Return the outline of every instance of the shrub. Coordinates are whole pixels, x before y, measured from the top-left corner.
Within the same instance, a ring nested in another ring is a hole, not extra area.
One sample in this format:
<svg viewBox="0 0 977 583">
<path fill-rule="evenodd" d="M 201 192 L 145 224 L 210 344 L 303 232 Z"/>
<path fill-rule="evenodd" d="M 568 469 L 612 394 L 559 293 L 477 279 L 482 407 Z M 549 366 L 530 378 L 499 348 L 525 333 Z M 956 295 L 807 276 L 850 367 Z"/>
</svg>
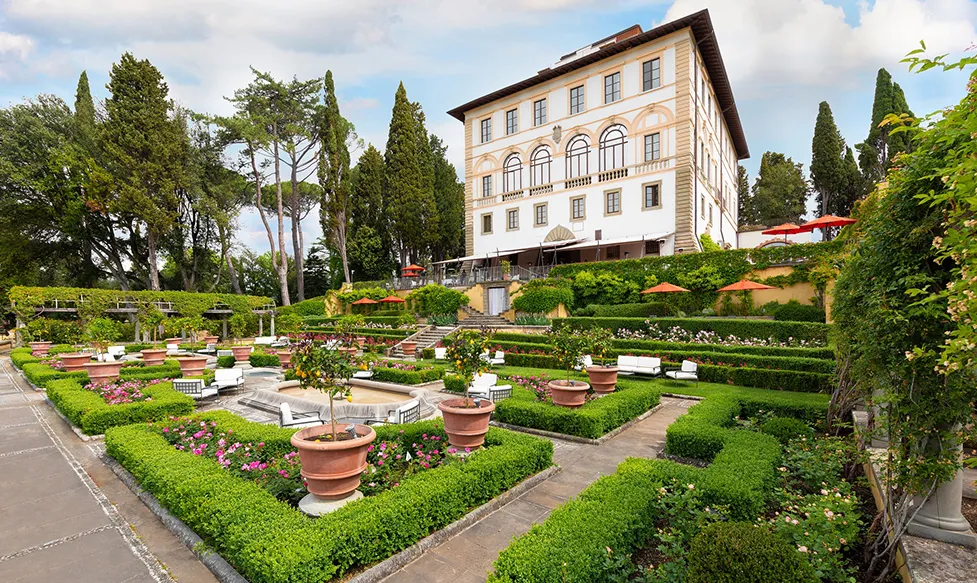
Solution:
<svg viewBox="0 0 977 583">
<path fill-rule="evenodd" d="M 552 443 L 546 440 L 490 427 L 485 448 L 460 464 L 451 464 L 414 475 L 399 486 L 348 505 L 324 517 L 312 519 L 274 497 L 257 483 L 236 477 L 208 459 L 176 450 L 153 428 L 145 425 L 113 428 L 106 435 L 107 452 L 134 475 L 139 484 L 155 496 L 161 504 L 203 538 L 243 576 L 254 583 L 282 583 L 332 580 L 351 570 L 379 562 L 449 524 L 533 474 L 552 465 Z M 232 429 L 241 441 L 263 442 L 274 451 L 291 451 L 288 440 L 294 431 L 248 422 L 224 411 L 200 415 L 200 419 L 215 420 L 224 429 Z M 435 429 L 434 421 L 406 425 L 376 426 L 378 443 L 403 430 L 415 437 Z"/>
<path fill-rule="evenodd" d="M 456 314 L 460 307 L 469 303 L 470 299 L 466 294 L 437 284 L 428 284 L 410 293 L 407 299 L 414 306 L 416 311 L 424 315 L 432 314 L 437 315 Z"/>
<path fill-rule="evenodd" d="M 453 314 L 445 314 L 433 315 L 428 318 L 429 324 L 436 326 L 452 326 L 457 323 L 457 313 Z M 412 322 L 413 324 L 413 318 L 411 315 Z"/>
<path fill-rule="evenodd" d="M 84 336 L 84 331 L 79 320 L 66 320 L 43 317 L 39 317 L 29 321 L 26 326 L 27 334 L 31 339 L 70 344 L 81 342 Z"/>
<path fill-rule="evenodd" d="M 714 523 L 704 528 L 692 541 L 688 555 L 687 583 L 816 583 L 819 579 L 801 553 L 782 538 L 765 528 L 748 523 L 735 523 Z"/>
<path fill-rule="evenodd" d="M 742 338 L 773 338 L 784 343 L 792 338 L 796 341 L 802 340 L 827 344 L 829 325 L 811 322 L 793 322 L 747 319 L 709 318 L 660 318 L 653 321 L 662 329 L 678 327 L 691 332 L 711 331 L 724 337 L 735 336 Z M 644 318 L 589 318 L 574 317 L 553 320 L 553 328 L 569 326 L 575 329 L 584 329 L 596 326 L 604 327 L 616 331 L 620 329 L 643 331 L 649 328 Z"/>
<path fill-rule="evenodd" d="M 773 311 L 774 320 L 779 321 L 792 321 L 815 322 L 825 323 L 826 319 L 826 315 L 825 310 L 813 305 L 803 305 L 794 299 L 785 304 Z"/>
<path fill-rule="evenodd" d="M 453 374 L 446 374 L 443 379 L 445 390 L 458 393 L 465 393 L 465 384 L 464 380 L 461 376 Z"/>
<path fill-rule="evenodd" d="M 300 316 L 322 316 L 325 312 L 325 300 L 324 296 L 319 296 L 319 297 L 307 299 L 301 302 L 295 303 L 290 306 L 293 312 Z M 278 311 L 282 311 L 280 307 Z"/>
<path fill-rule="evenodd" d="M 435 358 L 435 350 L 432 346 L 427 348 L 422 348 L 421 353 L 422 359 L 430 360 Z"/>
<path fill-rule="evenodd" d="M 788 417 L 773 417 L 761 425 L 761 431 L 778 439 L 780 443 L 786 445 L 790 440 L 803 437 L 813 438 L 814 434 L 814 430 L 804 422 L 800 420 Z"/>
<path fill-rule="evenodd" d="M 152 400 L 115 405 L 109 405 L 96 393 L 85 389 L 76 379 L 66 378 L 47 382 L 47 396 L 57 409 L 63 413 L 70 421 L 88 435 L 103 434 L 108 428 L 156 420 L 163 420 L 169 417 L 189 414 L 194 409 L 194 402 L 191 397 L 174 390 L 170 381 L 148 386 L 141 391 Z"/>
<path fill-rule="evenodd" d="M 412 371 L 383 367 L 374 367 L 372 380 L 409 385 L 415 385 L 438 380 L 444 376 L 444 371 L 443 367 L 424 368 Z"/>
<path fill-rule="evenodd" d="M 592 316 L 603 318 L 638 317 L 646 318 L 654 316 L 658 317 L 665 316 L 666 306 L 660 302 L 654 303 L 646 302 L 644 303 L 632 303 L 613 305 L 593 305 Z M 668 314 L 675 315 L 679 310 L 673 306 L 667 306 Z M 577 314 L 582 316 L 585 314 Z"/>
<path fill-rule="evenodd" d="M 235 359 L 231 354 L 226 356 L 221 356 L 217 358 L 217 366 L 220 368 L 233 368 L 235 364 Z"/>
<path fill-rule="evenodd" d="M 249 357 L 249 364 L 253 367 L 280 367 L 281 365 L 279 357 L 275 354 L 268 354 L 260 352 L 253 352 Z"/>
<path fill-rule="evenodd" d="M 542 279 L 538 280 L 532 280 L 521 288 L 512 302 L 512 307 L 518 311 L 527 313 L 544 315 L 554 310 L 562 303 L 568 308 L 572 307 L 574 300 L 573 292 L 567 285 L 553 280 Z"/>
<path fill-rule="evenodd" d="M 515 324 L 521 326 L 548 326 L 551 324 L 551 320 L 545 316 L 536 314 L 530 315 L 524 314 L 516 315 Z"/>
</svg>

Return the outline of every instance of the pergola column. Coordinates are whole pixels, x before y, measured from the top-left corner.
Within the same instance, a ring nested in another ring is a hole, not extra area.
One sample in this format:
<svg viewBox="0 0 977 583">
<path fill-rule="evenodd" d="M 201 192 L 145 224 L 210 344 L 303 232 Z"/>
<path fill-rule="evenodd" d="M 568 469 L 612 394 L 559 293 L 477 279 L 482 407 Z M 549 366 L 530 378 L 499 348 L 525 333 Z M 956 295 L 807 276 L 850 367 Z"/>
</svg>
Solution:
<svg viewBox="0 0 977 583">
<path fill-rule="evenodd" d="M 226 314 L 225 314 L 222 319 L 222 324 L 223 332 L 222 336 L 224 340 L 226 340 L 228 336 L 228 320 Z"/>
<path fill-rule="evenodd" d="M 270 316 L 270 334 L 275 337 L 275 313 L 271 311 Z"/>
<path fill-rule="evenodd" d="M 259 314 L 259 332 L 258 337 L 265 335 L 263 333 L 263 314 Z"/>
</svg>

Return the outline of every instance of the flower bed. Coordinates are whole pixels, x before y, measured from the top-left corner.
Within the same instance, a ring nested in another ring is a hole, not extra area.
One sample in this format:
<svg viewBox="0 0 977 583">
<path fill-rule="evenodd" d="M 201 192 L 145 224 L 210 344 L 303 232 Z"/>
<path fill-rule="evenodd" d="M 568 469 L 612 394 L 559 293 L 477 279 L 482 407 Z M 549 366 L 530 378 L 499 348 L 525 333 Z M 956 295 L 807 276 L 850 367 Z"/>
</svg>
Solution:
<svg viewBox="0 0 977 583">
<path fill-rule="evenodd" d="M 585 329 L 596 326 L 610 329 L 620 335 L 624 330 L 629 338 L 646 338 L 680 342 L 696 342 L 700 340 L 710 343 L 737 343 L 749 345 L 777 346 L 818 347 L 827 346 L 829 325 L 820 323 L 780 321 L 751 319 L 697 318 L 657 318 L 653 320 L 642 318 L 595 318 L 573 317 L 553 320 L 553 327 L 571 326 L 576 329 Z"/>
<path fill-rule="evenodd" d="M 93 383 L 85 385 L 84 389 L 95 393 L 102 397 L 105 402 L 110 405 L 115 405 L 151 401 L 153 398 L 142 390 L 160 382 L 159 380 L 142 381 L 138 380 L 131 380 L 114 383 L 102 384 L 97 384 Z"/>
<path fill-rule="evenodd" d="M 66 418 L 88 435 L 102 434 L 110 427 L 163 419 L 188 414 L 194 409 L 194 402 L 192 398 L 173 389 L 171 382 L 159 382 L 146 385 L 139 390 L 144 398 L 136 401 L 111 404 L 98 392 L 88 389 L 77 380 L 68 378 L 49 381 L 47 385 L 47 397 Z"/>
<path fill-rule="evenodd" d="M 688 545 L 704 526 L 716 520 L 741 520 L 763 523 L 769 531 L 796 542 L 798 552 L 810 551 L 812 567 L 835 574 L 844 570 L 835 560 L 814 554 L 815 547 L 830 554 L 852 540 L 855 517 L 845 518 L 853 500 L 830 463 L 821 467 L 799 446 L 797 455 L 788 454 L 782 463 L 782 448 L 774 437 L 734 427 L 738 416 L 759 412 L 759 404 L 779 415 L 788 415 L 794 410 L 782 407 L 783 395 L 754 393 L 748 401 L 732 393 L 708 397 L 667 429 L 667 452 L 712 462 L 703 469 L 663 460 L 629 459 L 622 463 L 615 474 L 599 479 L 576 498 L 555 510 L 541 526 L 518 538 L 498 556 L 490 583 L 540 582 L 570 580 L 580 583 L 628 580 L 638 570 L 628 557 L 648 544 L 660 552 L 657 562 L 665 565 L 646 581 L 683 580 Z M 798 480 L 825 481 L 813 495 L 790 487 Z M 772 494 L 778 486 L 788 493 L 771 506 Z M 821 403 L 822 417 L 828 404 Z"/>
<path fill-rule="evenodd" d="M 134 425 L 110 429 L 106 435 L 107 452 L 135 476 L 140 485 L 154 495 L 165 508 L 182 520 L 251 583 L 322 582 L 336 579 L 355 568 L 370 565 L 397 553 L 552 464 L 552 442 L 494 428 L 487 434 L 486 449 L 470 456 L 465 463 L 452 463 L 415 474 L 397 486 L 347 505 L 321 518 L 311 519 L 251 481 L 234 475 L 211 459 L 176 450 L 154 426 Z M 249 422 L 224 411 L 198 415 L 200 421 L 212 421 L 225 430 L 231 430 L 239 442 L 261 443 L 273 455 L 285 455 L 293 449 L 288 440 L 295 431 Z M 424 433 L 439 433 L 434 421 L 413 424 L 375 427 L 380 443 L 404 431 L 404 439 L 415 443 Z"/>
</svg>

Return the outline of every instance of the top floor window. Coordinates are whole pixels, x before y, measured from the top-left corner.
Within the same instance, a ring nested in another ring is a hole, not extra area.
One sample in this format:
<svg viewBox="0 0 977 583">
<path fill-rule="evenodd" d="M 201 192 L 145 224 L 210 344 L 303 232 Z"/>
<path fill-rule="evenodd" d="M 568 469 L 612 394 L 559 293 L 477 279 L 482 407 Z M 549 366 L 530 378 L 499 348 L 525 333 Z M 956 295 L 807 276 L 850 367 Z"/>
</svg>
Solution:
<svg viewBox="0 0 977 583">
<path fill-rule="evenodd" d="M 570 89 L 570 115 L 581 113 L 585 110 L 584 91 L 584 86 L 581 85 Z"/>
<path fill-rule="evenodd" d="M 481 143 L 485 143 L 491 141 L 492 137 L 491 130 L 491 118 L 487 118 L 480 121 L 480 131 Z"/>
<path fill-rule="evenodd" d="M 605 104 L 612 103 L 621 99 L 621 76 L 620 72 L 616 72 L 604 77 L 604 89 L 605 93 L 604 102 Z"/>
<path fill-rule="evenodd" d="M 660 58 L 656 58 L 645 62 L 642 65 L 643 91 L 646 91 L 658 88 L 661 84 L 660 73 Z"/>
<path fill-rule="evenodd" d="M 547 117 L 546 98 L 535 101 L 533 104 L 533 112 L 534 126 L 539 126 L 546 123 Z"/>
<path fill-rule="evenodd" d="M 522 167 L 521 157 L 517 154 L 513 154 L 506 158 L 503 167 L 503 192 L 507 193 L 522 189 L 521 175 Z"/>
<path fill-rule="evenodd" d="M 624 167 L 624 161 L 626 137 L 624 126 L 619 125 L 615 125 L 606 129 L 601 136 L 599 144 L 599 158 L 601 171 L 609 170 Z"/>
<path fill-rule="evenodd" d="M 506 121 L 506 135 L 510 135 L 514 134 L 518 132 L 518 109 L 514 109 L 506 111 L 505 115 Z"/>
</svg>

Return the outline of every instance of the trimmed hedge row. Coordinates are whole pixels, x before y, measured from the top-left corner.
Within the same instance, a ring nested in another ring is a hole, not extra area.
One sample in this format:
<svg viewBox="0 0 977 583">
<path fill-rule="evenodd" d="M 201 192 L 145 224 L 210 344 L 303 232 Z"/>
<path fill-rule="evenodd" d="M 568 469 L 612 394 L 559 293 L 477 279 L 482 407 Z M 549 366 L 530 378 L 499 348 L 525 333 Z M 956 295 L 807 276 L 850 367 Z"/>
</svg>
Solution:
<svg viewBox="0 0 977 583">
<path fill-rule="evenodd" d="M 415 329 L 405 329 L 401 330 L 397 329 L 356 328 L 352 330 L 354 335 L 361 336 L 369 338 L 373 337 L 386 339 L 391 338 L 399 340 L 405 338 L 416 331 Z M 307 332 L 329 334 L 337 334 L 336 327 L 324 326 L 312 326 L 304 329 L 303 332 Z"/>
<path fill-rule="evenodd" d="M 91 381 L 86 371 L 67 372 L 54 369 L 50 365 L 39 362 L 28 362 L 21 367 L 24 374 L 30 382 L 39 387 L 44 388 L 52 381 L 64 379 L 72 379 L 84 385 Z M 181 376 L 179 365 L 175 360 L 167 359 L 164 365 L 123 367 L 120 372 L 120 380 L 146 380 L 176 378 Z"/>
<path fill-rule="evenodd" d="M 536 400 L 531 391 L 514 385 L 511 398 L 497 402 L 494 418 L 500 422 L 586 438 L 596 439 L 651 409 L 660 402 L 660 388 L 646 383 L 634 384 L 619 382 L 617 391 L 587 403 L 576 409 L 562 407 Z"/>
<path fill-rule="evenodd" d="M 281 367 L 280 357 L 276 354 L 269 354 L 261 352 L 252 352 L 249 358 L 249 364 L 253 367 Z"/>
<path fill-rule="evenodd" d="M 171 382 L 165 382 L 143 388 L 142 392 L 153 400 L 115 405 L 108 405 L 99 394 L 84 389 L 82 384 L 73 379 L 51 380 L 47 386 L 47 397 L 70 421 L 88 435 L 104 434 L 107 428 L 164 419 L 173 416 L 190 414 L 194 408 L 194 400 L 189 396 L 174 390 Z"/>
<path fill-rule="evenodd" d="M 663 460 L 628 459 L 619 466 L 615 474 L 601 478 L 572 500 L 553 511 L 546 521 L 515 540 L 498 557 L 488 581 L 492 583 L 547 583 L 569 579 L 577 583 L 600 583 L 607 580 L 608 570 L 614 568 L 605 561 L 607 546 L 622 555 L 628 554 L 646 542 L 656 529 L 657 490 L 675 480 L 679 484 L 691 484 L 702 493 L 704 503 L 711 506 L 728 505 L 731 519 L 754 520 L 766 506 L 768 493 L 776 482 L 781 449 L 776 439 L 767 435 L 728 428 L 741 410 L 740 402 L 731 394 L 706 398 L 667 429 L 669 451 L 677 455 L 706 454 L 712 465 L 702 469 Z"/>
<path fill-rule="evenodd" d="M 110 429 L 106 435 L 107 452 L 133 474 L 142 487 L 154 495 L 160 503 L 189 526 L 252 583 L 286 583 L 333 580 L 354 568 L 379 562 L 409 546 L 552 464 L 552 442 L 492 427 L 486 436 L 486 449 L 468 457 L 465 463 L 451 464 L 411 476 L 397 487 L 348 505 L 319 519 L 312 519 L 275 498 L 262 487 L 246 479 L 236 478 L 211 460 L 181 452 L 168 444 L 152 427 L 135 425 Z M 291 451 L 288 441 L 293 431 L 245 421 L 227 412 L 213 412 L 198 417 L 216 421 L 221 430 L 231 429 L 242 442 L 262 441 L 275 451 Z M 375 427 L 378 443 L 404 431 L 407 441 L 438 430 L 434 421 Z"/>
<path fill-rule="evenodd" d="M 415 385 L 435 381 L 441 379 L 444 375 L 444 368 L 439 366 L 431 368 L 427 368 L 411 371 L 385 367 L 377 367 L 373 369 L 373 375 L 372 380 L 408 385 Z"/>
<path fill-rule="evenodd" d="M 830 325 L 821 323 L 748 319 L 705 318 L 656 318 L 651 321 L 664 331 L 676 326 L 690 332 L 710 331 L 724 337 L 735 336 L 742 338 L 773 338 L 782 342 L 791 339 L 827 343 Z M 569 326 L 575 329 L 588 329 L 594 327 L 604 327 L 615 331 L 623 328 L 634 331 L 647 331 L 647 318 L 590 318 L 572 317 L 553 320 L 553 328 L 558 329 L 563 326 Z"/>
<path fill-rule="evenodd" d="M 370 323 L 390 325 L 396 327 L 402 319 L 402 316 L 364 316 L 364 321 Z M 320 325 L 333 323 L 340 319 L 341 316 L 306 316 L 301 319 L 307 325 Z M 405 311 L 404 314 L 409 313 Z"/>
<path fill-rule="evenodd" d="M 829 348 L 780 347 L 770 346 L 726 345 L 713 344 L 672 342 L 654 340 L 625 339 L 616 339 L 612 341 L 613 347 L 618 349 L 663 350 L 681 351 L 685 350 L 740 354 L 810 358 L 829 360 L 835 360 L 834 350 Z M 534 344 L 544 344 L 548 342 L 547 335 L 504 332 L 496 332 L 490 337 L 495 340 L 529 343 Z"/>
</svg>

